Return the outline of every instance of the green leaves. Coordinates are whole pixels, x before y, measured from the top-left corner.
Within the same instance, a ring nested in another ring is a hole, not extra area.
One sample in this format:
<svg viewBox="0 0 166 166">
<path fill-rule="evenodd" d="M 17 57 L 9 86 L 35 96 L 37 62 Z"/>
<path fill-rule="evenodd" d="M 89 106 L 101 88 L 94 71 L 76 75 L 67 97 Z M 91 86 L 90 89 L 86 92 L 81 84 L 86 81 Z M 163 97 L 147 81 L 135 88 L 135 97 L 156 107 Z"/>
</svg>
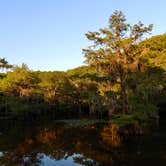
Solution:
<svg viewBox="0 0 166 166">
<path fill-rule="evenodd" d="M 86 61 L 89 65 L 94 66 L 99 73 L 107 77 L 110 82 L 112 86 L 119 84 L 120 86 L 119 91 L 119 95 L 116 96 L 117 103 L 121 103 L 120 104 L 121 109 L 127 111 L 126 108 L 128 108 L 127 96 L 129 95 L 130 91 L 134 91 L 128 84 L 127 79 L 131 74 L 141 70 L 139 58 L 143 52 L 142 48 L 138 46 L 138 42 L 145 33 L 149 33 L 152 29 L 152 25 L 145 26 L 140 22 L 132 26 L 133 25 L 128 24 L 125 15 L 120 11 L 115 11 L 109 19 L 109 24 L 107 28 L 100 29 L 98 32 L 89 32 L 85 35 L 89 40 L 93 41 L 94 45 L 90 46 L 86 49 L 83 50 L 85 55 Z M 112 81 L 112 77 L 114 77 L 114 85 Z"/>
<path fill-rule="evenodd" d="M 160 67 L 165 70 L 166 70 L 166 34 L 161 35 L 155 36 L 140 43 L 140 47 L 144 48 L 144 59 L 146 59 L 147 63 L 147 65 L 151 66 L 151 65 Z"/>
</svg>

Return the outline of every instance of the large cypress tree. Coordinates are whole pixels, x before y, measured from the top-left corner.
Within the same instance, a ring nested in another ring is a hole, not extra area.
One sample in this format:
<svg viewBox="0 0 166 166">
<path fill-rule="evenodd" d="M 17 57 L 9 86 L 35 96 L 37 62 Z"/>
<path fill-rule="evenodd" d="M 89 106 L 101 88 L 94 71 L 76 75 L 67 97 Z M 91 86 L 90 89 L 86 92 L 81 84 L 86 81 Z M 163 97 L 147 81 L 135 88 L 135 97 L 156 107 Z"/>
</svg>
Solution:
<svg viewBox="0 0 166 166">
<path fill-rule="evenodd" d="M 152 29 L 152 25 L 145 26 L 140 22 L 136 23 L 138 24 L 131 25 L 126 22 L 126 18 L 124 14 L 120 11 L 116 11 L 109 17 L 109 24 L 107 28 L 101 29 L 97 32 L 89 32 L 85 35 L 91 42 L 92 40 L 94 44 L 83 50 L 84 54 L 85 54 L 86 62 L 92 66 L 93 66 L 101 73 L 107 76 L 109 82 L 115 84 L 119 85 L 118 94 L 116 97 L 119 102 L 118 104 L 122 113 L 126 113 L 128 105 L 127 100 L 127 90 L 128 86 L 127 81 L 128 76 L 134 71 L 141 70 L 141 64 L 139 58 L 142 54 L 144 50 L 139 47 L 138 48 L 138 44 L 141 40 L 144 34 L 149 33 Z"/>
</svg>

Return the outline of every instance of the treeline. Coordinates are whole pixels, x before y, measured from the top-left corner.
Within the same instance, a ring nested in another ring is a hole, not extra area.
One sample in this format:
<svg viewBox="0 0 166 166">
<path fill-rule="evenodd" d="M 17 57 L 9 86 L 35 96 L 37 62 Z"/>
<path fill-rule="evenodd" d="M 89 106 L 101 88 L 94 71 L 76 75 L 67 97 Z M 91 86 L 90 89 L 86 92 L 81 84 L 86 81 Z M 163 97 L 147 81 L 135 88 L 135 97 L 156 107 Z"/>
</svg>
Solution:
<svg viewBox="0 0 166 166">
<path fill-rule="evenodd" d="M 34 118 L 40 118 L 40 116 L 52 116 L 52 118 L 60 118 L 59 116 L 73 117 L 84 116 L 89 116 L 89 113 L 95 113 L 99 104 L 97 100 L 99 100 L 97 77 L 97 73 L 91 68 L 87 66 L 83 66 L 66 72 L 58 72 L 60 71 L 50 72 L 30 71 L 24 63 L 21 67 L 16 66 L 9 72 L 3 75 L 0 82 L 1 97 L 0 100 L 0 115 L 3 116 L 9 115 L 16 118 L 27 118 L 31 117 Z M 101 110 L 100 114 L 103 112 Z"/>
<path fill-rule="evenodd" d="M 83 50 L 88 65 L 63 72 L 58 71 L 52 72 L 31 71 L 24 63 L 21 67 L 16 66 L 5 73 L 1 72 L 0 87 L 0 117 L 10 117 L 18 119 L 30 118 L 35 119 L 42 117 L 62 118 L 64 116 L 71 118 L 86 116 L 90 116 L 100 118 L 116 117 L 123 121 L 127 119 L 128 122 L 130 119 L 145 120 L 151 118 L 158 118 L 158 110 L 166 104 L 166 78 L 165 74 L 166 68 L 166 35 L 160 35 L 141 41 L 141 39 L 145 33 L 149 33 L 152 29 L 152 24 L 146 27 L 140 22 L 132 26 L 126 23 L 126 19 L 122 12 L 115 11 L 109 20 L 109 24 L 108 28 L 101 29 L 97 32 L 89 32 L 86 34 L 87 38 L 93 42 L 93 45 Z M 3 69 L 13 67 L 6 62 L 0 62 Z"/>
</svg>

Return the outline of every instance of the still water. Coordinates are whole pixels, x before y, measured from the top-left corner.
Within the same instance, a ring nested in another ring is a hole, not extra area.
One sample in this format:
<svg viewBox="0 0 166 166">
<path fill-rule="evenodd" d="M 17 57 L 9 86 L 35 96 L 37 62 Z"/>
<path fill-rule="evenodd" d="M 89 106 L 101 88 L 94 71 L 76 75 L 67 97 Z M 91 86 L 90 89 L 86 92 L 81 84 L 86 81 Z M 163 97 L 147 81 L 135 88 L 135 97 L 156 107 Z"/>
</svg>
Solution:
<svg viewBox="0 0 166 166">
<path fill-rule="evenodd" d="M 116 126 L 115 128 L 107 124 L 99 124 L 83 126 L 73 126 L 67 125 L 61 122 L 56 122 L 37 124 L 30 124 L 9 122 L 5 123 L 0 122 L 0 166 L 141 166 L 166 166 L 166 130 L 163 128 L 156 129 L 153 133 L 149 133 L 148 135 L 144 136 L 135 136 L 129 139 L 122 139 L 116 132 Z"/>
</svg>

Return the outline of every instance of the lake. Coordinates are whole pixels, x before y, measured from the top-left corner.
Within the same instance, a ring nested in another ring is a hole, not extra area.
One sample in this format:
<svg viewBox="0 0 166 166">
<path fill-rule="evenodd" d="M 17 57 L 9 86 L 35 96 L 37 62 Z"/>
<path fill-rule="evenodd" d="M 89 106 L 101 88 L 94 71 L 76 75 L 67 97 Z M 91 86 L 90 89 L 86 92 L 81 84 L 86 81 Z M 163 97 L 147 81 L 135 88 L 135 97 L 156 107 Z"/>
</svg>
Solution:
<svg viewBox="0 0 166 166">
<path fill-rule="evenodd" d="M 116 133 L 116 126 L 111 126 L 108 124 L 99 124 L 79 125 L 74 121 L 70 124 L 62 121 L 46 122 L 29 124 L 29 123 L 18 122 L 16 123 L 11 121 L 5 122 L 0 121 L 0 165 L 3 166 L 141 166 L 151 166 L 166 165 L 166 132 L 165 128 L 159 128 L 145 136 L 134 136 L 129 139 L 123 138 Z"/>
</svg>

